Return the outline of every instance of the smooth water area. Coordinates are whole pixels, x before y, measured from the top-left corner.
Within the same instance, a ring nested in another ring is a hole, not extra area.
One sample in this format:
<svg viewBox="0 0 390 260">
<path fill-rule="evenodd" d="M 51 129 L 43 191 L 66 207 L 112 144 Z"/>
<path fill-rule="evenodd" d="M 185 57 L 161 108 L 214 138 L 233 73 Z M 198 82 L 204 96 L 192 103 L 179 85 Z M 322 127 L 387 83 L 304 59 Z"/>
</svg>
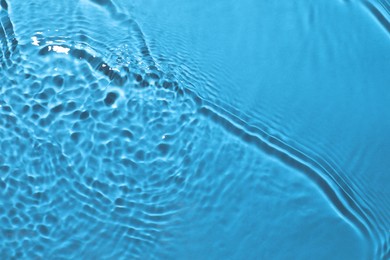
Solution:
<svg viewBox="0 0 390 260">
<path fill-rule="evenodd" d="M 120 0 L 36 1 L 0 0 L 0 259 L 388 259 L 390 255 L 390 91 L 390 4 L 383 0 L 358 1 L 322 0 L 277 1 L 259 0 L 192 1 Z"/>
</svg>

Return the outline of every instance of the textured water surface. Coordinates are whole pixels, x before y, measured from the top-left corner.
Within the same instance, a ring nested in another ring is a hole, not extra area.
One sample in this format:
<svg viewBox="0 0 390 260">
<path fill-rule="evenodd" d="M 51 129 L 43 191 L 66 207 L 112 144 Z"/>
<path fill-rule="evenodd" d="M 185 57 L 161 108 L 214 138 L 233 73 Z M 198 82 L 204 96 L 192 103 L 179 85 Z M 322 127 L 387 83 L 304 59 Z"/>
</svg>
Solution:
<svg viewBox="0 0 390 260">
<path fill-rule="evenodd" d="M 133 1 L 86 0 L 74 1 L 1 1 L 0 54 L 0 253 L 2 259 L 349 259 L 387 259 L 390 253 L 389 155 L 390 147 L 389 92 L 386 87 L 389 80 L 389 5 L 384 1 L 299 1 L 295 3 L 276 3 L 246 0 L 239 4 L 232 1 Z"/>
</svg>

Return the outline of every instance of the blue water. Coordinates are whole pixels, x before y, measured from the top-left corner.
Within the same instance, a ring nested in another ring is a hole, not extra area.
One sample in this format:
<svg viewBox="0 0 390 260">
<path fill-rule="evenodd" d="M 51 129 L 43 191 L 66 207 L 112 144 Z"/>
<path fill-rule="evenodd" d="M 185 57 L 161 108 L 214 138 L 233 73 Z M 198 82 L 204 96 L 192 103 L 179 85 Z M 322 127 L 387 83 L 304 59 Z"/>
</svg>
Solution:
<svg viewBox="0 0 390 260">
<path fill-rule="evenodd" d="M 68 1 L 24 0 L 0 0 L 0 259 L 390 259 L 390 60 L 390 2 L 383 0 L 326 0 L 271 1 L 263 0 L 222 1 L 90 0 Z"/>
</svg>

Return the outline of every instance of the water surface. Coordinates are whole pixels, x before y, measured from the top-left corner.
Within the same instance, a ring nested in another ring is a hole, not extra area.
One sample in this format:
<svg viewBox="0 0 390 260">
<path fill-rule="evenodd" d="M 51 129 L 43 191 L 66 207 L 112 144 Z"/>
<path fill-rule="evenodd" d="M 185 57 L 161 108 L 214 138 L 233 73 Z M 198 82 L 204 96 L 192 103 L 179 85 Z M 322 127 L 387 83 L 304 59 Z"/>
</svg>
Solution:
<svg viewBox="0 0 390 260">
<path fill-rule="evenodd" d="M 4 259 L 46 258 L 51 259 L 290 259 L 385 259 L 389 257 L 390 230 L 389 177 L 390 127 L 388 73 L 390 64 L 388 3 L 381 1 L 302 1 L 290 2 L 254 1 L 133 1 L 85 0 L 74 2 L 1 0 L 0 154 L 1 254 Z"/>
</svg>

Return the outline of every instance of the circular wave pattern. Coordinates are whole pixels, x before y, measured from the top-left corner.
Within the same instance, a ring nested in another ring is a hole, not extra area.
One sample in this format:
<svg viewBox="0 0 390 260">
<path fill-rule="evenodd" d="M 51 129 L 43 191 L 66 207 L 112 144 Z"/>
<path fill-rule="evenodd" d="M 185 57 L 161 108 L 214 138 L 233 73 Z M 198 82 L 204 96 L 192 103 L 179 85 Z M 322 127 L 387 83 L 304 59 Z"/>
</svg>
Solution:
<svg viewBox="0 0 390 260">
<path fill-rule="evenodd" d="M 140 55 L 125 56 L 130 52 L 125 44 L 113 52 L 105 45 L 79 32 L 72 37 L 59 35 L 49 31 L 50 37 L 39 31 L 31 37 L 31 42 L 15 41 L 12 49 L 8 49 L 8 42 L 4 43 L 6 76 L 2 78 L 2 155 L 2 201 L 8 201 L 4 207 L 2 226 L 4 257 L 28 258 L 35 257 L 101 257 L 124 258 L 151 255 L 149 251 L 170 236 L 162 232 L 163 227 L 178 220 L 173 217 L 184 206 L 177 202 L 178 195 L 184 192 L 192 146 L 200 133 L 205 131 L 196 115 L 197 106 L 191 98 L 185 96 L 181 88 L 150 63 L 146 49 L 138 48 Z M 12 25 L 8 24 L 7 40 L 11 37 L 16 40 Z M 112 248 L 112 255 L 107 255 L 108 248 Z"/>
<path fill-rule="evenodd" d="M 2 255 L 7 258 L 81 258 L 159 258 L 169 255 L 170 241 L 194 204 L 205 210 L 219 208 L 220 200 L 235 185 L 230 174 L 216 180 L 209 175 L 202 175 L 210 161 L 219 161 L 205 147 L 215 150 L 231 149 L 232 160 L 242 159 L 251 169 L 260 167 L 251 163 L 263 164 L 247 154 L 249 144 L 258 148 L 263 153 L 277 157 L 290 166 L 315 175 L 315 171 L 295 158 L 264 143 L 263 139 L 247 131 L 253 129 L 233 117 L 226 119 L 229 113 L 203 100 L 169 73 L 162 71 L 150 52 L 139 25 L 110 1 L 79 1 L 80 8 L 66 9 L 75 23 L 58 19 L 48 22 L 50 29 L 41 29 L 42 20 L 32 18 L 13 24 L 9 16 L 7 3 L 2 0 L 1 10 L 3 30 L 1 59 L 2 71 L 0 94 L 1 122 L 0 126 L 1 148 L 1 191 Z M 366 236 L 370 236 L 364 221 L 354 216 L 355 207 L 345 207 L 339 194 L 330 184 L 318 177 L 312 177 L 338 210 Z M 120 31 L 125 27 L 130 31 L 112 40 L 95 26 L 107 13 L 114 18 L 112 30 Z M 84 11 L 92 10 L 91 6 L 103 9 L 86 22 Z M 21 8 L 31 8 L 31 16 L 41 7 L 38 2 Z M 218 129 L 224 129 L 235 137 L 225 138 Z M 253 171 L 244 168 L 242 177 L 248 178 Z M 221 166 L 216 166 L 212 173 L 227 171 Z M 53 4 L 53 13 L 58 14 L 64 11 Z M 22 25 L 27 21 L 31 23 L 27 28 Z"/>
<path fill-rule="evenodd" d="M 6 248 L 17 250 L 4 255 L 19 257 L 43 257 L 48 255 L 70 257 L 75 253 L 92 252 L 98 256 L 109 247 L 121 246 L 125 243 L 129 257 L 141 253 L 161 239 L 160 230 L 181 207 L 173 200 L 182 189 L 186 177 L 181 174 L 188 165 L 184 157 L 178 155 L 188 153 L 186 144 L 191 143 L 198 125 L 193 115 L 195 110 L 194 103 L 180 94 L 174 83 L 168 81 L 160 82 L 157 70 L 133 75 L 126 80 L 126 88 L 119 88 L 116 81 L 124 80 L 114 69 L 83 49 L 71 49 L 61 45 L 49 45 L 39 49 L 31 67 L 42 74 L 26 74 L 20 77 L 23 83 L 16 81 L 19 75 L 3 91 L 2 116 L 5 120 L 1 129 L 4 160 L 2 164 L 3 180 L 3 198 L 9 201 L 3 208 L 11 209 L 4 214 L 2 229 Z M 95 236 L 106 237 L 120 237 L 122 242 L 111 240 L 98 240 L 105 244 L 95 244 Z M 58 68 L 54 74 L 50 59 L 58 63 Z M 27 87 L 23 90 L 18 87 L 19 83 Z M 161 85 L 154 89 L 148 85 Z M 28 234 L 29 240 L 21 241 Z M 123 250 L 117 250 L 123 256 Z M 69 243 L 58 243 L 65 240 Z M 94 248 L 83 248 L 90 245 Z"/>
</svg>

